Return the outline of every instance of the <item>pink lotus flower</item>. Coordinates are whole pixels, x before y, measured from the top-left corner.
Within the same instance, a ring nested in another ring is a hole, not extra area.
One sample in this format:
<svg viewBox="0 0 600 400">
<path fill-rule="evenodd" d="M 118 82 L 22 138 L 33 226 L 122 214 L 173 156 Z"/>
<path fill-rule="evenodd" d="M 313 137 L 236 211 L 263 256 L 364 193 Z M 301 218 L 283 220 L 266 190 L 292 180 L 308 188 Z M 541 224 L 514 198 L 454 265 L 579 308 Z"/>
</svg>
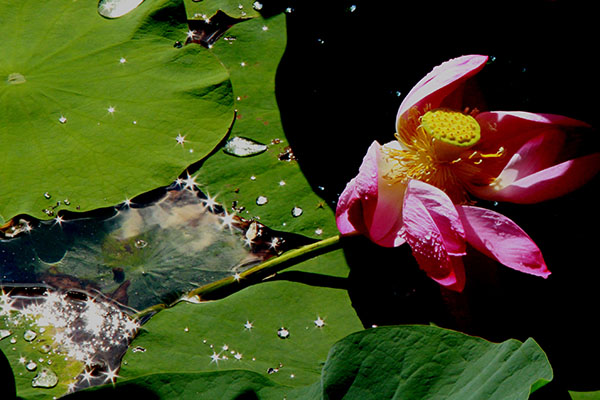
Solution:
<svg viewBox="0 0 600 400">
<path fill-rule="evenodd" d="M 338 202 L 335 218 L 341 234 L 361 233 L 382 246 L 395 247 L 407 242 L 420 266 L 432 279 L 456 291 L 462 291 L 465 284 L 465 274 L 462 260 L 467 244 L 512 269 L 546 278 L 550 274 L 538 246 L 514 221 L 494 211 L 474 206 L 474 198 L 519 203 L 535 203 L 563 195 L 581 186 L 600 169 L 600 153 L 571 158 L 573 148 L 572 131 L 591 128 L 583 122 L 557 115 L 520 112 L 477 112 L 476 104 L 464 103 L 467 96 L 466 84 L 487 62 L 487 56 L 471 55 L 450 60 L 435 68 L 412 89 L 398 110 L 396 140 L 382 146 L 376 142 L 371 145 L 356 177 L 348 183 Z"/>
</svg>

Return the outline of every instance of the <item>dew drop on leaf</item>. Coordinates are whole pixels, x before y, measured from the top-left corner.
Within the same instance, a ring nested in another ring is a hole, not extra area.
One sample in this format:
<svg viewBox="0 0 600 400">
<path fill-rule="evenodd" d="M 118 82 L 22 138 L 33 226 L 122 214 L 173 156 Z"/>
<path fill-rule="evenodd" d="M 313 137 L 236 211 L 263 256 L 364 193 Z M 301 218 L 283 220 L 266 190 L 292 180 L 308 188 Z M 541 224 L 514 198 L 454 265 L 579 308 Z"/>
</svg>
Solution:
<svg viewBox="0 0 600 400">
<path fill-rule="evenodd" d="M 55 372 L 48 368 L 43 367 L 38 373 L 32 380 L 32 387 L 49 388 L 56 386 L 58 382 L 58 378 Z"/>
<path fill-rule="evenodd" d="M 302 215 L 303 214 L 303 210 L 302 208 L 295 206 L 291 211 L 292 216 L 294 217 L 298 217 Z"/>
<path fill-rule="evenodd" d="M 277 332 L 277 336 L 282 339 L 286 339 L 289 338 L 290 334 L 289 330 L 287 328 L 283 327 L 281 327 Z"/>
<path fill-rule="evenodd" d="M 134 9 L 141 4 L 145 0 L 100 0 L 98 6 L 98 10 L 99 14 L 107 18 L 117 18 L 122 16 L 128 13 Z"/>
<path fill-rule="evenodd" d="M 227 141 L 223 149 L 225 153 L 231 155 L 239 157 L 247 157 L 257 155 L 262 153 L 267 150 L 267 146 L 251 139 L 236 136 Z"/>
<path fill-rule="evenodd" d="M 29 342 L 33 341 L 37 336 L 37 334 L 35 331 L 31 330 L 27 330 L 24 334 L 24 339 Z"/>
<path fill-rule="evenodd" d="M 265 196 L 258 196 L 256 200 L 256 204 L 260 206 L 260 205 L 264 205 L 267 204 L 268 200 L 269 199 Z"/>
</svg>

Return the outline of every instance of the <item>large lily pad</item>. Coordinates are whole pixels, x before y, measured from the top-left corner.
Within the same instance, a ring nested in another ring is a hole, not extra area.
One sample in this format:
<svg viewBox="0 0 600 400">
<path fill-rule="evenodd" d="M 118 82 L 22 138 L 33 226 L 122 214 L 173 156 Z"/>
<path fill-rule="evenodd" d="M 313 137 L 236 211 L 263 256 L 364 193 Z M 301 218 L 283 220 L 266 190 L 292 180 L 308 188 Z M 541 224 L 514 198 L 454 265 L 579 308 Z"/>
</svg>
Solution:
<svg viewBox="0 0 600 400">
<path fill-rule="evenodd" d="M 125 356 L 120 375 L 125 379 L 131 379 L 151 373 L 170 372 L 174 371 L 203 372 L 243 369 L 255 372 L 287 386 L 300 386 L 312 383 L 319 378 L 322 365 L 332 344 L 348 334 L 363 329 L 345 291 L 328 287 L 307 285 L 293 282 L 277 281 L 252 286 L 221 300 L 197 304 L 181 303 L 171 308 L 161 311 L 150 319 L 132 345 L 144 348 L 146 352 L 130 352 Z M 317 275 L 316 284 L 326 285 L 332 278 L 343 282 L 347 269 L 342 251 L 338 250 L 300 264 L 295 270 L 314 276 L 310 271 L 320 270 L 323 275 Z"/>
<path fill-rule="evenodd" d="M 462 399 L 527 399 L 530 393 L 552 380 L 552 370 L 545 354 L 532 338 L 522 343 L 513 339 L 500 343 L 494 343 L 453 331 L 430 326 L 401 326 L 397 327 L 384 327 L 351 335 L 333 347 L 323 371 L 322 385 L 324 398 L 339 398 Z"/>
<path fill-rule="evenodd" d="M 206 160 L 199 172 L 199 180 L 211 194 L 218 194 L 220 200 L 227 208 L 235 204 L 237 209 L 243 209 L 239 215 L 246 218 L 256 218 L 269 227 L 297 233 L 316 238 L 337 234 L 333 213 L 319 195 L 319 188 L 312 188 L 303 174 L 283 130 L 275 94 L 275 74 L 286 45 L 286 32 L 285 15 L 281 14 L 270 18 L 257 17 L 237 24 L 229 29 L 223 37 L 212 46 L 212 51 L 223 61 L 231 77 L 234 91 L 237 117 L 232 130 L 231 137 L 247 138 L 267 146 L 267 150 L 255 156 L 237 157 L 223 151 L 216 153 Z"/>
<path fill-rule="evenodd" d="M 527 399 L 531 393 L 552 379 L 552 371 L 544 353 L 532 339 L 522 342 L 511 340 L 500 343 L 493 343 L 453 331 L 431 326 L 393 326 L 366 330 L 349 335 L 333 345 L 319 377 L 311 374 L 315 380 L 312 384 L 296 385 L 285 365 L 271 375 L 254 371 L 247 365 L 258 364 L 259 360 L 243 363 L 244 357 L 233 362 L 239 368 L 233 369 L 214 363 L 210 370 L 202 367 L 202 359 L 192 355 L 201 350 L 202 344 L 190 344 L 191 354 L 184 365 L 172 363 L 167 370 L 165 363 L 152 372 L 120 382 L 117 386 L 117 393 L 144 394 L 152 398 L 169 399 L 175 397 L 183 399 L 206 398 L 236 399 L 242 397 L 268 399 L 299 399 L 306 400 L 329 399 L 467 399 L 479 400 L 502 399 Z M 97 392 L 107 396 L 112 389 L 104 387 Z M 267 349 L 272 339 L 267 336 L 263 338 Z M 306 359 L 312 359 L 313 352 L 308 350 Z M 89 393 L 80 393 L 82 399 Z M 289 349 L 295 348 L 290 342 Z"/>
<path fill-rule="evenodd" d="M 112 205 L 154 188 L 167 185 L 189 165 L 207 155 L 226 134 L 233 118 L 233 97 L 227 71 L 210 52 L 199 46 L 173 46 L 176 40 L 186 41 L 185 10 L 180 2 L 167 0 L 147 0 L 132 12 L 118 19 L 106 19 L 98 14 L 96 2 L 51 0 L 42 2 L 30 0 L 15 4 L 4 2 L 0 4 L 0 78 L 0 147 L 3 163 L 0 173 L 0 224 L 18 214 L 25 213 L 41 219 L 52 216 L 48 207 L 61 202 L 54 214 L 63 209 L 81 211 Z"/>
</svg>

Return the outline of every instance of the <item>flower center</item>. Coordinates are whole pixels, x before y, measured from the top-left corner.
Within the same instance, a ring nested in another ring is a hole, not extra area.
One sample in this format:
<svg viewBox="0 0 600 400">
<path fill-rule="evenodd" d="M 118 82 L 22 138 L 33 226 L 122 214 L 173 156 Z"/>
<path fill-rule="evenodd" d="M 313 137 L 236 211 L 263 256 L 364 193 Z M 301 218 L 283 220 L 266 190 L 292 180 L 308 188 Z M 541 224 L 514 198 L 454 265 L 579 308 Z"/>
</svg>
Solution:
<svg viewBox="0 0 600 400">
<path fill-rule="evenodd" d="M 421 125 L 426 132 L 434 138 L 447 144 L 467 148 L 477 143 L 480 138 L 480 127 L 477 121 L 470 115 L 449 109 L 441 108 L 426 112 L 421 119 Z"/>
<path fill-rule="evenodd" d="M 501 157 L 505 151 L 502 147 L 492 154 L 484 153 L 472 148 L 477 145 L 481 137 L 481 126 L 467 109 L 463 112 L 445 108 L 431 109 L 426 108 L 423 112 L 414 107 L 398 122 L 398 130 L 395 135 L 399 143 L 393 146 L 385 144 L 382 149 L 386 166 L 382 170 L 382 175 L 390 184 L 405 183 L 410 179 L 418 179 L 444 190 L 455 203 L 464 204 L 470 202 L 467 187 L 472 184 L 489 184 L 493 178 L 486 172 L 483 164 L 486 159 Z"/>
<path fill-rule="evenodd" d="M 469 114 L 445 108 L 440 108 L 425 112 L 420 119 L 420 129 L 431 138 L 431 142 L 437 159 L 441 161 L 451 161 L 460 156 L 462 152 L 476 144 L 480 140 L 481 134 L 480 126 L 473 116 Z"/>
</svg>

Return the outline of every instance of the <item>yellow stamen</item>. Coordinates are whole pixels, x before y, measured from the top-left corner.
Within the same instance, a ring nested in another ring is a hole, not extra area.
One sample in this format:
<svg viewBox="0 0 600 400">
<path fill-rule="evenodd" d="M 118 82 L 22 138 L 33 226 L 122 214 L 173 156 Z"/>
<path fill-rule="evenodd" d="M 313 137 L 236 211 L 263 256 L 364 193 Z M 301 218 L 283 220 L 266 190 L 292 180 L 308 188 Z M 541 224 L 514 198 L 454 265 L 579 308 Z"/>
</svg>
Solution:
<svg viewBox="0 0 600 400">
<path fill-rule="evenodd" d="M 387 162 L 387 169 L 382 176 L 392 184 L 405 183 L 412 178 L 424 181 L 445 191 L 455 203 L 469 203 L 469 197 L 466 190 L 470 184 L 489 184 L 494 178 L 483 173 L 482 165 L 486 159 L 500 157 L 504 154 L 504 149 L 500 148 L 497 153 L 483 154 L 476 150 L 468 150 L 478 143 L 481 137 L 481 129 L 474 117 L 470 114 L 443 108 L 433 110 L 425 109 L 423 115 L 414 107 L 399 122 L 397 136 L 401 149 L 383 145 L 384 158 Z"/>
</svg>

